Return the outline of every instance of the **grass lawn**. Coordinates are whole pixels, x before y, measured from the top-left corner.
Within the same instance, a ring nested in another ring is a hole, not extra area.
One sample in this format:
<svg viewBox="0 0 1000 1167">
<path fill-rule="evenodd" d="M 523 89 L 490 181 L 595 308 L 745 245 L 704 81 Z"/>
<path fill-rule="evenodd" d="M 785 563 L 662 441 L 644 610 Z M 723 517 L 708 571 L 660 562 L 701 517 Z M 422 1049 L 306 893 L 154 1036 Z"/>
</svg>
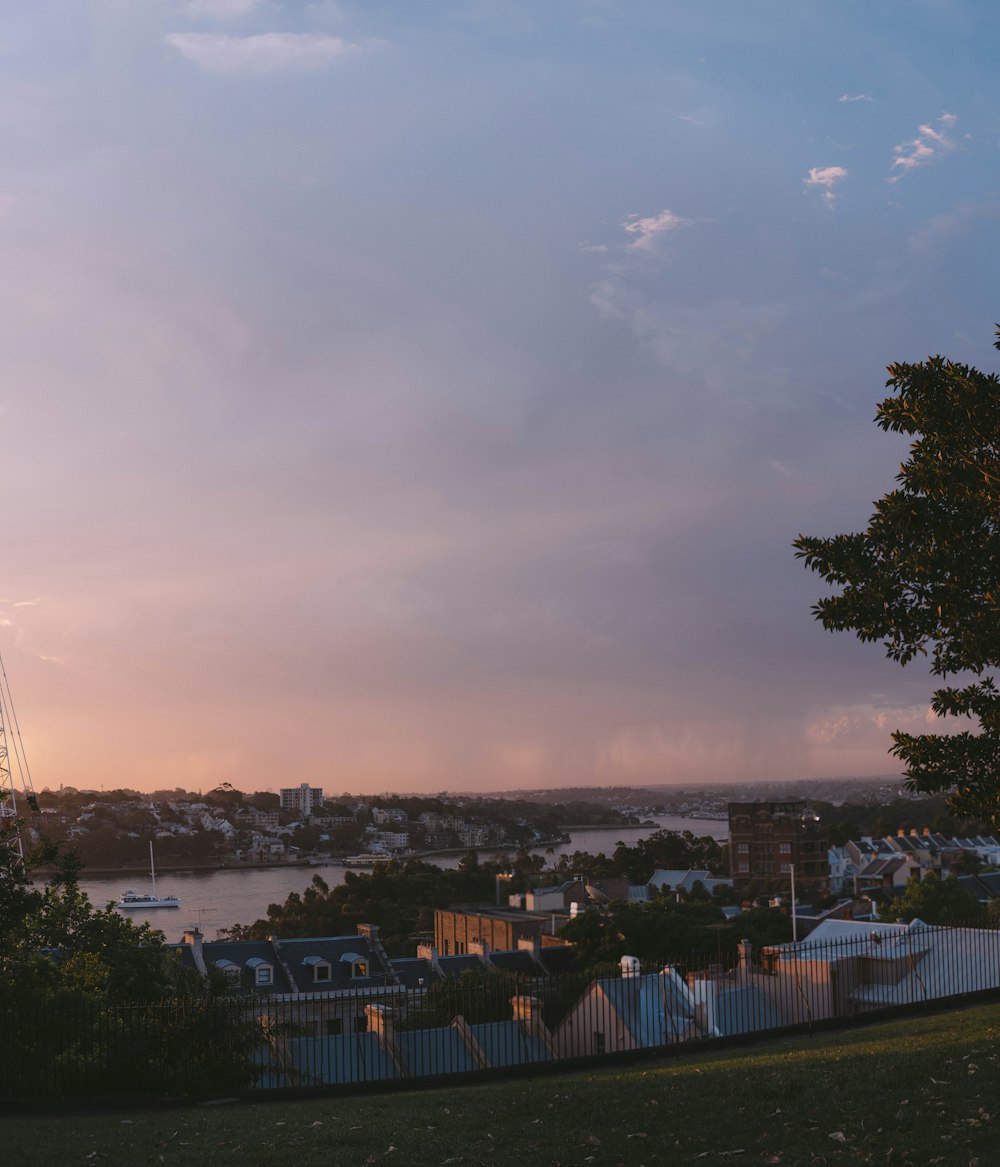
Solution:
<svg viewBox="0 0 1000 1167">
<path fill-rule="evenodd" d="M 0 1138 L 3 1165 L 217 1165 L 231 1163 L 249 1167 L 434 1167 L 587 1165 L 780 1164 L 786 1167 L 864 1164 L 957 1167 L 1000 1166 L 1000 1142 L 993 1127 L 995 1109 L 1000 1115 L 1000 1004 L 843 1032 L 585 1073 L 506 1080 L 456 1088 L 288 1102 L 250 1103 L 157 1111 L 3 1117 Z"/>
</svg>

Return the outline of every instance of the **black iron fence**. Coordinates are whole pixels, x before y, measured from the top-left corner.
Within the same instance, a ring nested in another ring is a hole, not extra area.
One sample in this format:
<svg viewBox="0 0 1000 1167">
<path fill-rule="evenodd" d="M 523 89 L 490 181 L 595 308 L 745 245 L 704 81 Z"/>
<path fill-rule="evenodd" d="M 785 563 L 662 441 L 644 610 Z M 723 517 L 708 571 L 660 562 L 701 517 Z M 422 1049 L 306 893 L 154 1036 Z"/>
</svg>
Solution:
<svg viewBox="0 0 1000 1167">
<path fill-rule="evenodd" d="M 822 928 L 798 945 L 777 945 L 754 952 L 745 944 L 732 966 L 689 958 L 666 967 L 642 967 L 632 957 L 609 969 L 540 978 L 492 970 L 486 960 L 481 971 L 412 988 L 390 985 L 286 996 L 266 995 L 150 1005 L 84 1005 L 0 1011 L 7 1047 L 0 1068 L 0 1100 L 80 1101 L 92 1098 L 208 1097 L 252 1091 L 364 1085 L 466 1074 L 728 1038 L 847 1018 L 1000 988 L 1000 932 L 992 929 L 871 924 Z"/>
</svg>

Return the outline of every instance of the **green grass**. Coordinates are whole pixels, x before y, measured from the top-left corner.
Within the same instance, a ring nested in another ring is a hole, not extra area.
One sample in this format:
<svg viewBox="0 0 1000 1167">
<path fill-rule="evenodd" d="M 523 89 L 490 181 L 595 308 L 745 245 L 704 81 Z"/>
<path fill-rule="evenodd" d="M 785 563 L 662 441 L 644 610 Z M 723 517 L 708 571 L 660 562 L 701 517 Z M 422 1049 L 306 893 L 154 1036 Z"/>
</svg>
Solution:
<svg viewBox="0 0 1000 1167">
<path fill-rule="evenodd" d="M 456 1088 L 141 1112 L 9 1116 L 2 1119 L 3 1163 L 16 1167 L 49 1164 L 217 1166 L 228 1163 L 251 1167 L 436 1167 L 592 1165 L 781 1164 L 785 1167 L 872 1164 L 917 1167 L 995 1167 L 1000 1158 L 992 1111 L 1000 1111 L 1000 1004 L 807 1038 L 787 1039 L 751 1047 L 560 1076 L 523 1077 Z"/>
</svg>

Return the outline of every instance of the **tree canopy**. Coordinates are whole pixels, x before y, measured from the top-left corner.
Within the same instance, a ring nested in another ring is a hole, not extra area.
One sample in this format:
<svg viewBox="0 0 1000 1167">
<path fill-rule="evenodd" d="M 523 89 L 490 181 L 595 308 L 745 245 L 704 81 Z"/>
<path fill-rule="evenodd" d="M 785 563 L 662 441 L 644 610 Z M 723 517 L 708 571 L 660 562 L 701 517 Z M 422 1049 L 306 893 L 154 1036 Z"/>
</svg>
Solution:
<svg viewBox="0 0 1000 1167">
<path fill-rule="evenodd" d="M 903 761 L 910 789 L 924 793 L 949 792 L 956 813 L 996 818 L 1000 804 L 1000 693 L 989 671 L 1000 665 L 1000 381 L 997 376 L 934 355 L 920 364 L 891 364 L 887 384 L 894 392 L 878 405 L 875 421 L 881 429 L 915 438 L 896 478 L 898 486 L 875 503 L 875 510 L 865 531 L 826 538 L 798 536 L 795 554 L 839 591 L 818 601 L 812 611 L 828 630 L 853 630 L 862 641 L 881 641 L 888 657 L 903 665 L 922 655 L 934 676 L 959 678 L 963 683 L 935 689 L 930 704 L 935 715 L 972 718 L 977 728 L 948 733 L 893 733 L 892 753 Z"/>
<path fill-rule="evenodd" d="M 181 969 L 158 931 L 124 918 L 109 906 L 95 907 L 77 885 L 78 865 L 74 857 L 46 844 L 22 866 L 9 848 L 0 847 L 0 993 L 5 1007 L 20 1001 L 36 1005 L 82 1001 L 156 1001 L 187 989 Z M 33 870 L 43 863 L 54 872 L 42 886 L 32 883 Z"/>
</svg>

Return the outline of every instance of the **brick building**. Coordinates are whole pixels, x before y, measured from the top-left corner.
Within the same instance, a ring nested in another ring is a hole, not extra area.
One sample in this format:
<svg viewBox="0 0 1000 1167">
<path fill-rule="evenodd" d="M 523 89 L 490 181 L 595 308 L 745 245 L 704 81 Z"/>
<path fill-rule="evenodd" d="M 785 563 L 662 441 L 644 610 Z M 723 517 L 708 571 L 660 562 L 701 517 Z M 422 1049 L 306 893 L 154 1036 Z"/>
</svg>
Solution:
<svg viewBox="0 0 1000 1167">
<path fill-rule="evenodd" d="M 779 802 L 730 803 L 728 808 L 731 876 L 737 885 L 754 880 L 782 883 L 790 881 L 793 868 L 796 882 L 812 894 L 826 894 L 829 882 L 828 842 L 818 820 L 802 799 Z"/>
<path fill-rule="evenodd" d="M 517 950 L 519 941 L 541 942 L 544 932 L 552 931 L 552 916 L 548 913 L 532 913 L 521 910 L 471 908 L 467 909 L 436 909 L 434 915 L 434 947 L 443 955 L 461 955 L 470 952 L 470 943 L 485 944 L 493 951 Z"/>
</svg>

